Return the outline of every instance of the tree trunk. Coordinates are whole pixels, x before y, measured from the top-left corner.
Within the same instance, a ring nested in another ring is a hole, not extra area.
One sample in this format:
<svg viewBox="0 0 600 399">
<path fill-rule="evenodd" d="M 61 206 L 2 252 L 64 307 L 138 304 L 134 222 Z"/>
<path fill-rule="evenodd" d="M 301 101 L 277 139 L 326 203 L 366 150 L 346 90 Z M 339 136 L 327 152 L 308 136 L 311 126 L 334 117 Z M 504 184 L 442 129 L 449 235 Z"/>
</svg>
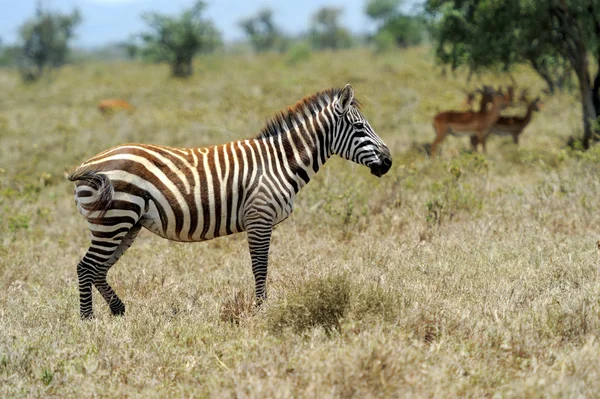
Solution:
<svg viewBox="0 0 600 399">
<path fill-rule="evenodd" d="M 594 136 L 594 130 L 597 120 L 597 114 L 594 102 L 594 89 L 592 85 L 589 69 L 588 54 L 588 49 L 586 45 L 586 37 L 583 33 L 584 29 L 584 23 L 577 19 L 578 15 L 574 10 L 568 8 L 566 2 L 557 2 L 549 7 L 550 14 L 554 20 L 552 28 L 560 32 L 561 39 L 559 49 L 565 59 L 569 61 L 579 81 L 580 97 L 582 108 L 582 116 L 584 128 L 583 143 L 583 149 L 589 149 L 590 143 Z M 600 32 L 600 24 L 596 24 L 597 32 Z M 593 11 L 593 9 L 587 11 Z"/>
<path fill-rule="evenodd" d="M 596 115 L 600 115 L 600 69 L 596 72 L 596 76 L 594 80 L 594 83 L 592 91 L 593 101 L 594 106 L 596 113 Z M 600 62 L 600 58 L 598 61 Z"/>
<path fill-rule="evenodd" d="M 186 73 L 186 77 L 188 77 L 192 75 L 193 74 L 192 57 L 188 57 L 190 58 L 187 58 L 185 63 Z"/>
<path fill-rule="evenodd" d="M 192 69 L 192 58 L 184 56 L 177 56 L 172 64 L 172 76 L 180 78 L 186 78 L 192 75 L 193 70 Z"/>
<path fill-rule="evenodd" d="M 583 146 L 585 150 L 589 149 L 589 146 L 594 134 L 594 125 L 597 118 L 597 114 L 593 98 L 593 90 L 590 84 L 588 70 L 583 70 L 577 71 L 578 80 L 579 80 L 580 93 L 582 108 L 582 114 L 584 129 Z"/>
<path fill-rule="evenodd" d="M 547 84 L 549 93 L 552 95 L 555 93 L 555 84 L 552 77 L 547 69 L 538 63 L 534 60 L 530 60 L 530 62 L 533 68 L 538 74 L 546 83 Z"/>
</svg>

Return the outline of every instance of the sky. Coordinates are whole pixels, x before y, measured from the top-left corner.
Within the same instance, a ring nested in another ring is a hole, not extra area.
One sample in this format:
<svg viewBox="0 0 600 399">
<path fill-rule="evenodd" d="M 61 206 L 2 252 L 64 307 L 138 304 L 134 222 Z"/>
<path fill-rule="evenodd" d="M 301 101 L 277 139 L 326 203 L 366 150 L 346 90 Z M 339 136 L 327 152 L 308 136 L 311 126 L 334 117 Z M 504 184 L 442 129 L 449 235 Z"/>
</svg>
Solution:
<svg viewBox="0 0 600 399">
<path fill-rule="evenodd" d="M 236 0 L 207 0 L 206 17 L 213 20 L 227 42 L 244 38 L 238 24 L 241 19 L 253 15 L 261 8 L 267 7 L 274 9 L 274 22 L 287 33 L 293 34 L 305 31 L 308 27 L 311 15 L 322 6 L 331 6 L 343 8 L 342 23 L 355 34 L 374 30 L 374 26 L 363 13 L 366 0 Z M 195 2 L 191 0 L 42 0 L 43 6 L 48 9 L 65 12 L 69 12 L 76 7 L 81 11 L 83 21 L 77 30 L 74 45 L 78 47 L 89 48 L 97 47 L 109 43 L 127 40 L 130 35 L 143 31 L 145 27 L 140 17 L 141 12 L 154 11 L 175 15 Z M 36 0 L 0 0 L 0 38 L 4 44 L 14 43 L 17 39 L 19 26 L 27 19 L 34 15 Z"/>
</svg>

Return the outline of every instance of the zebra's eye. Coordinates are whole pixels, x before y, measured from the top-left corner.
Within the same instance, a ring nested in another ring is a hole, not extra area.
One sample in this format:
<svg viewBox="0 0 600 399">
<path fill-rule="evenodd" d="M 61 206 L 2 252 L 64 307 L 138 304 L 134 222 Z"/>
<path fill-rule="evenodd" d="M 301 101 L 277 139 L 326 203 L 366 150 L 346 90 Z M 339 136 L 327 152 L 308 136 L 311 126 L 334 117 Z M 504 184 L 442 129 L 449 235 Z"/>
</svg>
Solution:
<svg viewBox="0 0 600 399">
<path fill-rule="evenodd" d="M 363 129 L 364 127 L 364 123 L 362 122 L 357 122 L 353 123 L 354 128 L 359 129 Z"/>
</svg>

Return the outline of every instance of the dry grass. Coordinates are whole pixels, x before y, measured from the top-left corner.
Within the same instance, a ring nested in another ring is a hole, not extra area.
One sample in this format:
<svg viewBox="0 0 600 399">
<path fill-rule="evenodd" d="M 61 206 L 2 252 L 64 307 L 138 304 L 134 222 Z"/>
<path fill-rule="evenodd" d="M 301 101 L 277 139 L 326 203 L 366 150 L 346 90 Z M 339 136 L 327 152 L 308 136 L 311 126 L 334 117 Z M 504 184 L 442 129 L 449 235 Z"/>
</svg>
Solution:
<svg viewBox="0 0 600 399">
<path fill-rule="evenodd" d="M 441 158 L 430 162 L 422 149 L 433 140 L 432 115 L 461 102 L 465 76 L 441 76 L 426 48 L 375 57 L 366 50 L 315 54 L 305 63 L 288 64 L 285 56 L 214 56 L 199 59 L 191 82 L 169 80 L 167 67 L 126 64 L 65 67 L 53 81 L 22 87 L 12 72 L 0 71 L 4 91 L 0 103 L 0 397 L 520 397 L 595 397 L 600 391 L 600 293 L 597 244 L 600 221 L 600 148 L 581 154 L 564 148 L 568 137 L 580 132 L 580 114 L 576 101 L 566 93 L 545 100 L 546 106 L 525 132 L 518 148 L 505 138 L 490 139 L 487 157 L 469 153 L 467 139 L 447 138 Z M 184 146 L 201 146 L 256 135 L 265 118 L 309 93 L 351 82 L 370 122 L 391 148 L 395 164 L 387 176 L 377 180 L 364 168 L 334 158 L 297 197 L 295 214 L 274 231 L 269 274 L 269 299 L 258 312 L 251 308 L 252 273 L 244 234 L 197 244 L 176 244 L 143 231 L 132 248 L 109 274 L 110 282 L 127 305 L 127 316 L 114 319 L 100 296 L 95 294 L 96 321 L 80 322 L 75 268 L 89 241 L 86 226 L 74 208 L 71 185 L 62 177 L 63 171 L 110 145 L 133 141 Z M 100 98 L 125 98 L 137 107 L 134 115 L 118 114 L 107 120 L 95 108 Z M 515 74 L 518 83 L 534 93 L 544 85 L 526 69 Z M 508 83 L 491 74 L 474 83 Z"/>
</svg>

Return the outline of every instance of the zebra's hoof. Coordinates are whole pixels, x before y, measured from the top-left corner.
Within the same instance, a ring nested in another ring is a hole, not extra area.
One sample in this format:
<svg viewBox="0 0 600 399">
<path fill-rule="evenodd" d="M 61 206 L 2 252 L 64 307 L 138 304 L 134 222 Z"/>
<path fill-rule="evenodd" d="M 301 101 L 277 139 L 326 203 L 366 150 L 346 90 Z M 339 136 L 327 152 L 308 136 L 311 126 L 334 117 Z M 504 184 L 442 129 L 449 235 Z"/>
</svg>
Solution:
<svg viewBox="0 0 600 399">
<path fill-rule="evenodd" d="M 111 309 L 111 312 L 113 316 L 124 316 L 125 314 L 125 307 L 118 309 Z"/>
<path fill-rule="evenodd" d="M 96 318 L 95 317 L 93 313 L 81 313 L 80 316 L 81 320 L 86 321 L 92 320 Z"/>
<path fill-rule="evenodd" d="M 265 295 L 264 297 L 257 297 L 255 300 L 255 308 L 260 309 L 263 304 L 266 300 L 267 299 Z"/>
</svg>

